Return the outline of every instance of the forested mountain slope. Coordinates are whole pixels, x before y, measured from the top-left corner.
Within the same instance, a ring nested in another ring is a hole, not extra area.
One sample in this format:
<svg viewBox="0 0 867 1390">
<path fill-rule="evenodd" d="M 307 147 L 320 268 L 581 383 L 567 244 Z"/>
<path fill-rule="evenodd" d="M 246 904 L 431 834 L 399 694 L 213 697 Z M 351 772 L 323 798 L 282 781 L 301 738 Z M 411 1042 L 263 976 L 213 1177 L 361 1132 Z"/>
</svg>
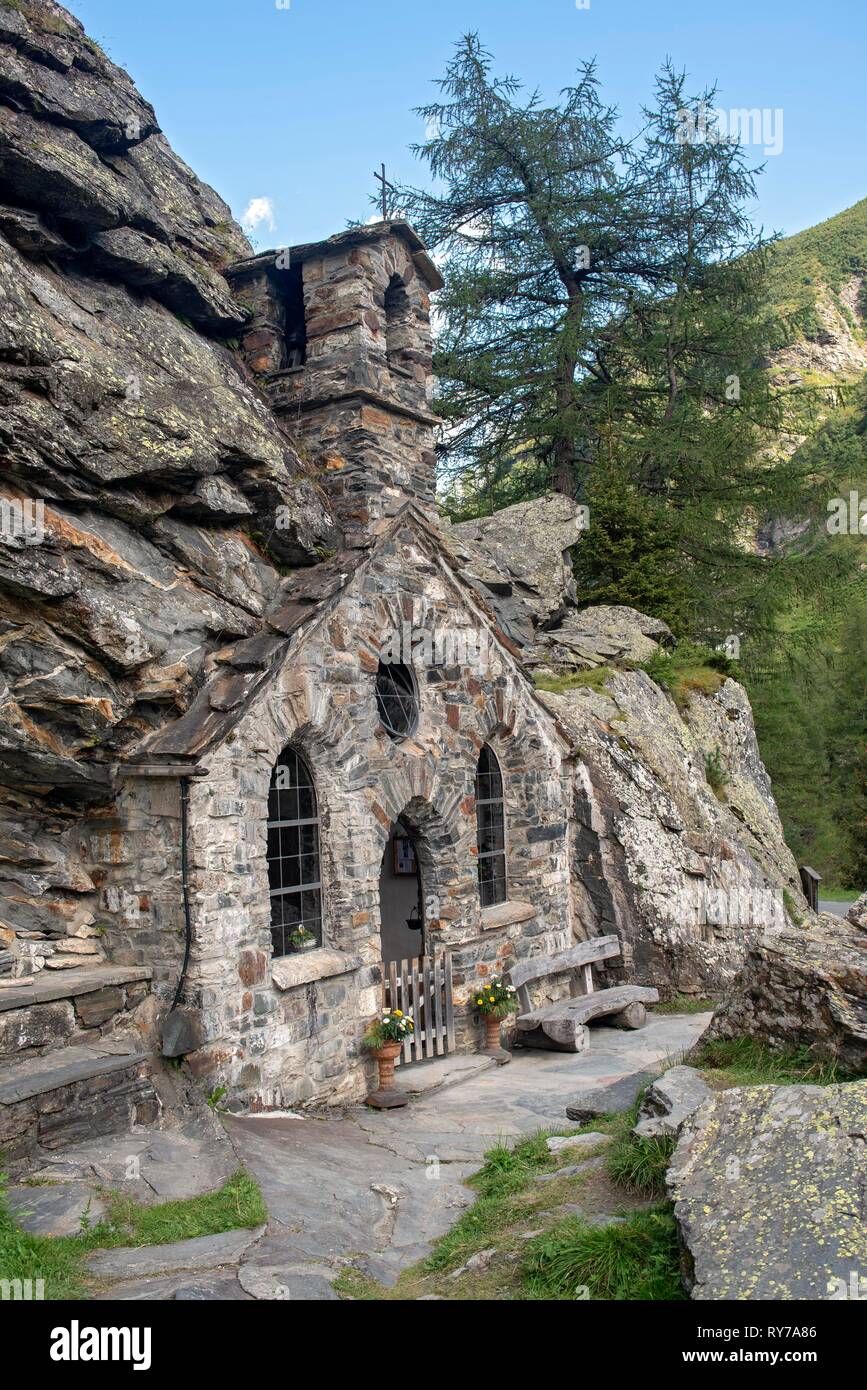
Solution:
<svg viewBox="0 0 867 1390">
<path fill-rule="evenodd" d="M 760 533 L 760 544 L 771 551 L 781 545 L 832 546 L 845 561 L 839 583 L 793 605 L 783 622 L 786 638 L 769 664 L 761 653 L 745 651 L 746 680 L 753 701 L 761 748 L 773 781 L 789 844 L 799 860 L 813 863 L 831 885 L 862 889 L 867 881 L 867 534 L 867 520 L 860 524 L 860 504 L 867 504 L 867 198 L 837 216 L 777 244 L 771 256 L 769 309 L 774 319 L 776 346 L 769 363 L 775 384 L 787 391 L 787 434 L 781 441 L 827 483 L 826 512 L 796 526 L 781 518 Z"/>
</svg>

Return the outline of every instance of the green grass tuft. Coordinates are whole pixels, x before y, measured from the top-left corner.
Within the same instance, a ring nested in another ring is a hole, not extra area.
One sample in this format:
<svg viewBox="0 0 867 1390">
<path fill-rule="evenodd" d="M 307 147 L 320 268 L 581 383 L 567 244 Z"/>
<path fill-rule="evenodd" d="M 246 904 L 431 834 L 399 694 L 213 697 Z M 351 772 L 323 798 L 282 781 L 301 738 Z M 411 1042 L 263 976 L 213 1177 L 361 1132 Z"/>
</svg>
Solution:
<svg viewBox="0 0 867 1390">
<path fill-rule="evenodd" d="M 89 1296 L 84 1259 L 93 1250 L 123 1246 L 157 1245 L 264 1224 L 268 1215 L 257 1183 L 240 1168 L 220 1190 L 203 1196 L 145 1207 L 118 1193 L 107 1193 L 108 1214 L 99 1224 L 83 1224 L 81 1235 L 55 1238 L 32 1235 L 23 1231 L 14 1219 L 4 1195 L 4 1184 L 0 1174 L 0 1274 L 5 1279 L 44 1279 L 47 1300 L 83 1299 Z"/>
<path fill-rule="evenodd" d="M 701 1044 L 690 1056 L 690 1064 L 708 1073 L 708 1080 L 728 1086 L 781 1085 L 804 1083 L 819 1085 L 837 1084 L 854 1078 L 842 1070 L 836 1061 L 816 1057 L 807 1046 L 794 1049 L 773 1049 L 753 1038 L 742 1037 L 729 1040 L 716 1040 Z"/>
<path fill-rule="evenodd" d="M 649 1006 L 653 1013 L 667 1015 L 688 1015 L 713 1011 L 715 1007 L 714 1001 L 707 998 L 681 994 L 677 994 L 674 999 Z"/>
<path fill-rule="evenodd" d="M 601 665 L 590 669 L 558 674 L 539 673 L 534 678 L 534 683 L 537 689 L 554 693 L 564 693 L 572 689 L 587 688 L 603 694 L 606 689 L 606 682 L 613 673 L 612 667 L 605 665 Z"/>
<path fill-rule="evenodd" d="M 723 799 L 726 787 L 730 780 L 729 776 L 724 767 L 720 748 L 717 744 L 712 753 L 705 754 L 705 773 L 707 782 L 718 799 Z"/>
<path fill-rule="evenodd" d="M 732 664 L 725 655 L 706 646 L 688 641 L 682 641 L 670 649 L 659 648 L 647 662 L 642 663 L 641 667 L 655 683 L 670 694 L 680 712 L 684 712 L 695 694 L 712 696 L 721 688 L 730 672 Z"/>
<path fill-rule="evenodd" d="M 677 1141 L 670 1137 L 644 1138 L 632 1134 L 632 1127 L 636 1122 L 638 1105 L 622 1116 L 606 1158 L 609 1176 L 614 1184 L 635 1195 L 646 1198 L 663 1198 L 666 1192 L 665 1174 Z"/>
<path fill-rule="evenodd" d="M 526 1277 L 529 1288 L 534 1297 L 562 1300 L 585 1296 L 598 1300 L 683 1300 L 685 1296 L 680 1279 L 676 1225 L 670 1210 L 661 1207 L 631 1215 L 622 1224 L 600 1227 L 589 1226 L 578 1217 L 569 1217 L 532 1244 L 527 1256 Z"/>
</svg>

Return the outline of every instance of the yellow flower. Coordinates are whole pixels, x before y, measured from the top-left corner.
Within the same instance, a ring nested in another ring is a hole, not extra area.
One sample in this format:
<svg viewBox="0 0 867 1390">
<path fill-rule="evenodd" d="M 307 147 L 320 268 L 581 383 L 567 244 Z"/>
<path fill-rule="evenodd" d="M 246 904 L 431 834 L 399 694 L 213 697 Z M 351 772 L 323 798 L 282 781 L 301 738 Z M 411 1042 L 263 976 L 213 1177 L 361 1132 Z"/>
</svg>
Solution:
<svg viewBox="0 0 867 1390">
<path fill-rule="evenodd" d="M 496 998 L 492 995 L 493 996 L 489 996 L 489 1002 L 494 1003 Z"/>
<path fill-rule="evenodd" d="M 477 1000 L 477 1004 L 481 1005 L 484 1001 L 480 996 Z"/>
<path fill-rule="evenodd" d="M 402 1011 L 399 1009 L 395 1009 L 394 1012 L 395 1016 L 400 1017 L 404 1016 L 403 1015 Z"/>
</svg>

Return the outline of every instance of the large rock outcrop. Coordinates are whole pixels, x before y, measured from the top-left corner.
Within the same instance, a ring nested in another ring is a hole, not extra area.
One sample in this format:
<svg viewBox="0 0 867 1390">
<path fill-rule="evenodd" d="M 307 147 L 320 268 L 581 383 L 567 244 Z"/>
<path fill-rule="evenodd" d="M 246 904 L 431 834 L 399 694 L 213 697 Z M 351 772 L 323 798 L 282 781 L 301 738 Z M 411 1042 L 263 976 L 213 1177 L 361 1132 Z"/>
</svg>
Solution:
<svg viewBox="0 0 867 1390">
<path fill-rule="evenodd" d="M 520 504 L 486 519 L 452 526 L 446 535 L 467 578 L 478 588 L 520 650 L 521 660 L 538 676 L 541 697 L 574 740 L 573 897 L 581 929 L 589 935 L 615 931 L 628 946 L 623 974 L 668 993 L 723 993 L 743 963 L 748 945 L 767 929 L 781 929 L 809 915 L 758 746 L 749 699 L 738 681 L 710 669 L 673 695 L 639 667 L 675 644 L 667 625 L 623 605 L 576 609 L 570 569 L 565 570 L 560 547 L 580 543 L 580 513 L 577 505 L 561 497 Z"/>
<path fill-rule="evenodd" d="M 221 268 L 250 251 L 226 204 L 194 175 L 161 136 L 154 112 L 128 79 L 54 0 L 22 0 L 0 7 L 0 454 L 3 469 L 0 540 L 0 820 L 15 823 L 0 830 L 0 947 L 18 934 L 39 961 L 52 954 L 51 937 L 92 927 L 96 890 L 80 814 L 111 803 L 111 767 L 146 735 L 184 712 L 212 654 L 229 640 L 259 632 L 269 606 L 279 601 L 284 567 L 309 564 L 338 541 L 324 498 L 258 389 L 236 360 L 232 344 L 247 315 L 233 300 Z"/>
<path fill-rule="evenodd" d="M 786 846 L 770 783 L 760 758 L 749 702 L 743 687 L 730 678 L 720 680 L 716 689 L 693 692 L 683 708 L 643 671 L 605 666 L 598 688 L 589 685 L 542 696 L 573 736 L 576 756 L 574 887 L 579 917 L 591 933 L 615 930 L 633 947 L 636 979 L 688 993 L 724 992 L 743 962 L 748 942 L 767 929 L 789 926 L 788 905 L 805 910 L 794 860 Z M 715 765 L 722 771 L 725 783 L 712 787 L 707 771 Z"/>
<path fill-rule="evenodd" d="M 865 1299 L 867 1290 L 867 1080 L 843 1085 L 735 1088 L 721 1093 L 700 1107 L 685 1124 L 666 1178 L 681 1239 L 683 1279 L 694 1300 L 826 1300 Z"/>
<path fill-rule="evenodd" d="M 747 1035 L 779 1048 L 808 1047 L 818 1059 L 836 1061 L 845 1072 L 867 1073 L 867 933 L 833 914 L 823 914 L 807 929 L 769 933 L 750 944 L 743 967 L 714 1015 L 705 1037 L 726 1039 Z"/>
</svg>

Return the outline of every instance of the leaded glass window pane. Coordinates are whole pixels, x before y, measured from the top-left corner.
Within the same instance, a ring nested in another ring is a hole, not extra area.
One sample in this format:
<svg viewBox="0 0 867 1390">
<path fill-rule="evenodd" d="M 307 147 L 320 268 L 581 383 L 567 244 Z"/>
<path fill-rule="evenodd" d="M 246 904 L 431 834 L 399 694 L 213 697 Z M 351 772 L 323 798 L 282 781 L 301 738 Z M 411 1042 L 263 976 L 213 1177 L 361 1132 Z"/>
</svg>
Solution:
<svg viewBox="0 0 867 1390">
<path fill-rule="evenodd" d="M 312 777 L 306 763 L 296 750 L 289 748 L 284 751 L 273 772 L 269 794 L 267 849 L 273 955 L 282 956 L 312 944 L 321 945 L 322 935 L 318 805 Z"/>
<path fill-rule="evenodd" d="M 476 793 L 479 891 L 481 904 L 484 908 L 507 900 L 505 840 L 505 824 L 502 777 L 496 757 L 488 745 L 483 745 L 477 766 Z"/>
</svg>

